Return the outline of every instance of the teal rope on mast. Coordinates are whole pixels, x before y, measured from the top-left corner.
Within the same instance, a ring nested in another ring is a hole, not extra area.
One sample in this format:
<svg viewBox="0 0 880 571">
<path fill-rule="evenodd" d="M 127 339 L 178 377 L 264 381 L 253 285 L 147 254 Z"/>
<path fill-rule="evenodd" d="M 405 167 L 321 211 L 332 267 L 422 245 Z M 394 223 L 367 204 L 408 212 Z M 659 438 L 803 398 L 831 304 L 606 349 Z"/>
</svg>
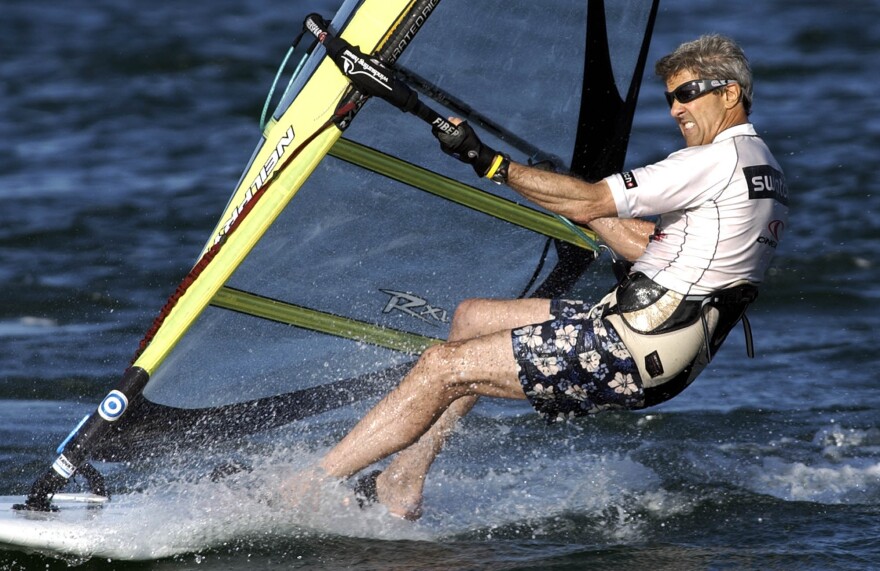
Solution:
<svg viewBox="0 0 880 571">
<path fill-rule="evenodd" d="M 282 74 L 287 65 L 287 63 L 297 46 L 292 45 L 288 50 L 277 71 L 271 87 L 264 104 L 261 115 L 260 122 L 260 130 L 263 131 L 266 126 L 266 120 L 270 103 L 274 95 L 275 90 Z M 306 54 L 300 61 L 292 75 L 285 90 L 285 94 L 301 70 L 308 56 Z"/>
</svg>

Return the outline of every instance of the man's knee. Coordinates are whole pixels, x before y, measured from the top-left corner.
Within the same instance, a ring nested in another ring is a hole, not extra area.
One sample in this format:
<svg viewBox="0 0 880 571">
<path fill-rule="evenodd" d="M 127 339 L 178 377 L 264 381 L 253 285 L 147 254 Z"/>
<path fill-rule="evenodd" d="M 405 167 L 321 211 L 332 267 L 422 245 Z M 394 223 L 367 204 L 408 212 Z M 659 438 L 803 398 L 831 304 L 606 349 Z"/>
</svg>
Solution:
<svg viewBox="0 0 880 571">
<path fill-rule="evenodd" d="M 456 364 L 462 356 L 456 354 L 458 343 L 445 343 L 430 347 L 424 351 L 420 358 L 419 363 L 421 374 L 408 376 L 408 380 L 417 384 L 416 390 L 430 394 L 445 402 L 450 403 L 468 394 L 466 389 L 467 385 L 462 383 L 456 371 Z"/>
<path fill-rule="evenodd" d="M 472 298 L 461 301 L 454 311 L 453 316 L 450 333 L 450 340 L 460 340 L 476 336 L 481 333 L 480 329 L 482 309 L 485 304 L 486 300 L 478 298 Z"/>
<path fill-rule="evenodd" d="M 478 314 L 480 306 L 487 300 L 476 298 L 470 298 L 461 301 L 456 308 L 453 315 L 453 322 L 466 322 L 474 319 L 474 316 Z"/>
</svg>

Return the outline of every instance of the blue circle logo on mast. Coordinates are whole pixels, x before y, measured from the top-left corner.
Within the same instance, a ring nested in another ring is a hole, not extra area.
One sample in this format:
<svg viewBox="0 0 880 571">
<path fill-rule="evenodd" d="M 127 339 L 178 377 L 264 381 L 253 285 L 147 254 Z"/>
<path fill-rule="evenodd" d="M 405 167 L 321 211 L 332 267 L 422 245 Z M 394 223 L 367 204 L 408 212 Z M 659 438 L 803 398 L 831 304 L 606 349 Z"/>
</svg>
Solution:
<svg viewBox="0 0 880 571">
<path fill-rule="evenodd" d="M 113 390 L 102 401 L 98 408 L 98 413 L 105 421 L 112 422 L 118 419 L 124 412 L 128 404 L 128 399 L 123 393 L 117 390 Z"/>
</svg>

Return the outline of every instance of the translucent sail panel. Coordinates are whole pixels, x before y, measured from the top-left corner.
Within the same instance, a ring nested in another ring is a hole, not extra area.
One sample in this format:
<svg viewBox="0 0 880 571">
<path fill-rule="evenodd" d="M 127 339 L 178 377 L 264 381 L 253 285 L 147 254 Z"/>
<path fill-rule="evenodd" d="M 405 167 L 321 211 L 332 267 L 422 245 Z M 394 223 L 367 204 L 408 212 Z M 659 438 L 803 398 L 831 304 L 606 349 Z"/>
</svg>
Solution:
<svg viewBox="0 0 880 571">
<path fill-rule="evenodd" d="M 563 261 L 543 222 L 537 229 L 498 212 L 485 212 L 399 181 L 401 173 L 420 168 L 477 188 L 461 191 L 472 196 L 486 193 L 510 204 L 521 201 L 509 188 L 478 179 L 469 167 L 441 153 L 427 125 L 379 100 L 368 101 L 345 133 L 346 141 L 403 161 L 384 172 L 360 160 L 326 157 L 224 286 L 213 303 L 154 374 L 144 394 L 151 401 L 177 407 L 202 408 L 245 402 L 386 370 L 407 361 L 427 344 L 447 337 L 454 308 L 464 299 L 472 297 L 516 297 L 533 294 L 552 271 L 576 258 L 592 256 L 588 250 L 569 252 Z M 422 100 L 446 114 L 471 117 L 485 142 L 522 160 L 552 156 L 565 169 L 573 156 L 600 155 L 603 148 L 582 149 L 584 125 L 603 122 L 624 126 L 618 147 L 625 149 L 632 109 L 622 106 L 623 93 L 632 87 L 652 7 L 639 2 L 528 2 L 443 0 L 398 62 L 406 79 L 422 91 Z M 591 81 L 587 87 L 609 95 L 610 105 L 584 109 L 584 71 L 594 58 L 615 78 Z M 589 32 L 601 47 L 587 53 L 588 8 L 592 24 Z M 302 76 L 282 98 L 281 111 L 304 80 Z M 343 158 L 347 142 L 343 140 L 330 153 Z"/>
<path fill-rule="evenodd" d="M 544 276 L 554 261 L 545 257 L 547 237 L 328 156 L 226 284 L 229 288 L 325 314 L 318 320 L 348 319 L 373 327 L 351 341 L 305 328 L 281 325 L 269 318 L 214 307 L 204 314 L 154 376 L 144 394 L 152 401 L 177 406 L 205 407 L 257 398 L 348 378 L 395 365 L 413 356 L 374 347 L 376 336 L 387 330 L 434 339 L 446 338 L 453 311 L 462 298 L 475 297 L 517 297 Z M 343 336 L 350 326 L 329 324 Z"/>
<path fill-rule="evenodd" d="M 396 65 L 403 78 L 421 93 L 421 98 L 442 114 L 468 119 L 484 142 L 522 162 L 550 160 L 559 171 L 574 170 L 580 177 L 599 178 L 621 169 L 657 3 L 638 0 L 609 0 L 534 2 L 443 0 Z M 512 199 L 518 199 L 511 190 L 477 179 L 439 153 L 425 154 L 426 145 L 438 146 L 424 130 L 419 134 L 418 120 L 401 113 L 382 102 L 372 101 L 367 105 L 369 120 L 358 117 L 346 136 L 442 173 Z"/>
<path fill-rule="evenodd" d="M 604 7 L 608 46 L 612 68 L 617 89 L 623 99 L 633 86 L 636 73 L 636 65 L 646 36 L 646 32 L 652 9 L 652 3 L 644 0 L 604 0 Z"/>
<path fill-rule="evenodd" d="M 544 237 L 519 229 L 499 220 L 339 160 L 326 159 L 230 281 L 230 285 L 327 311 L 427 335 L 446 335 L 445 319 L 408 320 L 403 312 L 381 313 L 390 300 L 383 290 L 414 293 L 450 317 L 456 301 L 464 297 L 519 294 L 527 284 L 538 263 L 545 241 Z"/>
<path fill-rule="evenodd" d="M 464 103 L 477 114 L 527 142 L 545 154 L 559 157 L 566 168 L 575 141 L 583 81 L 587 2 L 511 2 L 503 0 L 443 0 L 408 51 L 399 60 L 400 66 L 415 73 L 440 90 L 439 101 L 447 96 Z M 501 149 L 511 153 L 520 160 L 528 159 L 529 153 L 492 139 L 485 129 L 480 132 Z M 404 149 L 404 157 L 411 158 L 410 149 Z M 376 144 L 384 144 L 381 135 Z"/>
<path fill-rule="evenodd" d="M 237 312 L 212 307 L 207 309 L 165 362 L 144 391 L 144 396 L 154 403 L 176 408 L 191 409 L 214 408 L 292 392 L 341 380 L 351 379 L 386 369 L 412 359 L 411 355 L 351 340 L 265 320 Z"/>
</svg>

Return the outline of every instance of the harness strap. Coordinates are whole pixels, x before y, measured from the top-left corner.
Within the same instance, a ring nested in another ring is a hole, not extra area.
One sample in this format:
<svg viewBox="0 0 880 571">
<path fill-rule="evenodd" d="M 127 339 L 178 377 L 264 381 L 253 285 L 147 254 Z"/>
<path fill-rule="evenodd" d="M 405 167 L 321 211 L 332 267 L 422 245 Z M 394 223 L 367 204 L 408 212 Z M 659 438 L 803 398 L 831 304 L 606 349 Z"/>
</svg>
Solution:
<svg viewBox="0 0 880 571">
<path fill-rule="evenodd" d="M 745 339 L 747 354 L 748 358 L 754 358 L 754 350 L 753 341 L 750 323 L 748 318 L 745 312 L 744 312 L 741 318 L 741 322 L 742 321 Z"/>
<path fill-rule="evenodd" d="M 758 296 L 758 288 L 751 284 L 743 284 L 718 291 L 708 296 L 703 300 L 700 313 L 701 320 L 704 331 L 707 355 L 709 362 L 714 357 L 712 345 L 719 346 L 729 331 L 738 321 L 742 321 L 745 338 L 746 349 L 748 358 L 754 358 L 754 347 L 751 326 L 746 313 L 747 308 Z M 715 307 L 721 315 L 716 331 L 718 340 L 715 344 L 710 336 L 705 310 L 707 306 Z M 723 324 L 722 320 L 728 322 Z"/>
</svg>

